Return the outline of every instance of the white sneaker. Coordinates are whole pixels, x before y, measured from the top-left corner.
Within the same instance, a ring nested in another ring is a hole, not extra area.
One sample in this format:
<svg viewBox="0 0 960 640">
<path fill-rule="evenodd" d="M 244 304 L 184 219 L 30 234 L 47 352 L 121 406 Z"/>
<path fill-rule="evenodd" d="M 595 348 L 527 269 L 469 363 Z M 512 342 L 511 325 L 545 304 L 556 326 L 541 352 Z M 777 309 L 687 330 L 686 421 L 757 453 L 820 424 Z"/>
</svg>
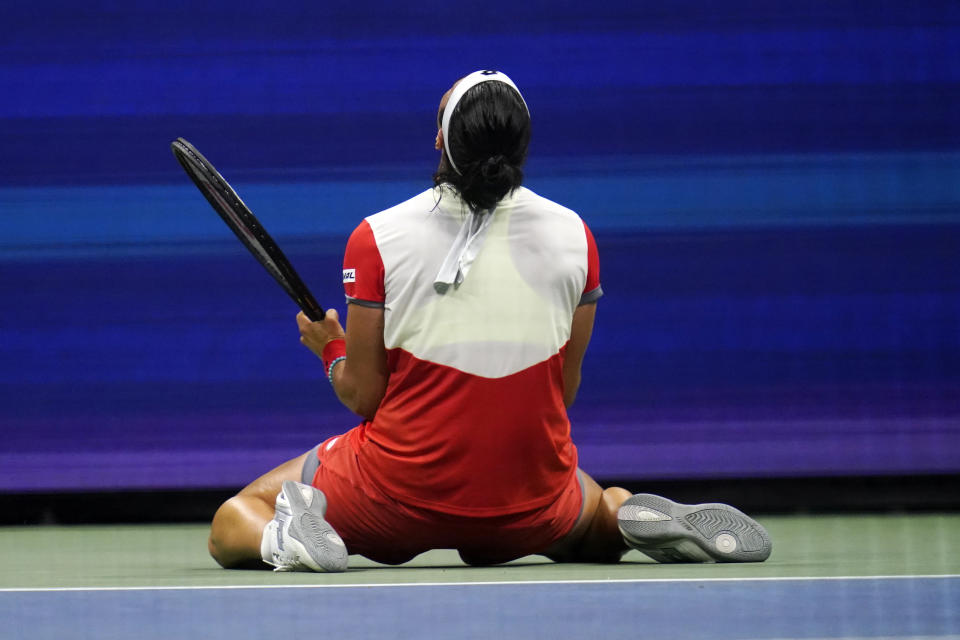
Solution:
<svg viewBox="0 0 960 640">
<path fill-rule="evenodd" d="M 322 491 L 299 482 L 284 481 L 276 501 L 275 516 L 265 527 L 261 543 L 261 555 L 264 561 L 276 567 L 274 571 L 296 571 L 341 572 L 346 570 L 348 562 L 348 552 L 343 541 L 333 528 L 324 518 L 327 506 L 326 498 Z"/>
</svg>

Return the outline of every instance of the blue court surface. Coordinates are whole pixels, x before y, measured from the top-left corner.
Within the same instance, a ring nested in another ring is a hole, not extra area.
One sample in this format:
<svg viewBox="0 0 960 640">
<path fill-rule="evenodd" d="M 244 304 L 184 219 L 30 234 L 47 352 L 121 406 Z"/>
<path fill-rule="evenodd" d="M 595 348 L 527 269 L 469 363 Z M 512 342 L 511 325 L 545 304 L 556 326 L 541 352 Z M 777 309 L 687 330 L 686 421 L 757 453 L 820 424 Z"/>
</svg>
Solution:
<svg viewBox="0 0 960 640">
<path fill-rule="evenodd" d="M 529 582 L 367 585 L 329 585 L 262 587 L 147 588 L 5 592 L 0 597 L 0 608 L 11 638 L 260 638 L 278 633 L 337 638 L 371 637 L 430 638 L 634 638 L 960 638 L 960 576 L 927 576 L 836 579 L 719 579 Z"/>
<path fill-rule="evenodd" d="M 767 563 L 734 565 L 660 565 L 633 551 L 619 565 L 555 564 L 534 555 L 499 567 L 474 568 L 463 565 L 453 551 L 432 551 L 394 568 L 353 556 L 346 574 L 323 574 L 220 570 L 205 553 L 205 525 L 8 527 L 0 529 L 0 614 L 2 638 L 209 638 L 240 639 L 279 636 L 342 638 L 706 638 L 729 639 L 839 638 L 960 638 L 960 563 L 957 544 L 960 518 L 957 514 L 919 514 L 915 515 L 761 516 L 774 542 L 774 551 Z"/>
</svg>

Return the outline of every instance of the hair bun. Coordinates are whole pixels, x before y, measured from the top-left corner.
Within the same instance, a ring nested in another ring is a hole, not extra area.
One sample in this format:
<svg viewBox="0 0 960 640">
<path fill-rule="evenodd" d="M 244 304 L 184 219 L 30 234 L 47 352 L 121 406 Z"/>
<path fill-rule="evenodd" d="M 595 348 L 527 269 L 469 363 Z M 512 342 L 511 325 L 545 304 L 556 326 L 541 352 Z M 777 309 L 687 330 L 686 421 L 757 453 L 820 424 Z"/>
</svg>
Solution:
<svg viewBox="0 0 960 640">
<path fill-rule="evenodd" d="M 482 164 L 480 169 L 483 177 L 488 181 L 495 181 L 499 179 L 505 169 L 506 159 L 503 155 L 499 154 L 489 158 Z"/>
</svg>

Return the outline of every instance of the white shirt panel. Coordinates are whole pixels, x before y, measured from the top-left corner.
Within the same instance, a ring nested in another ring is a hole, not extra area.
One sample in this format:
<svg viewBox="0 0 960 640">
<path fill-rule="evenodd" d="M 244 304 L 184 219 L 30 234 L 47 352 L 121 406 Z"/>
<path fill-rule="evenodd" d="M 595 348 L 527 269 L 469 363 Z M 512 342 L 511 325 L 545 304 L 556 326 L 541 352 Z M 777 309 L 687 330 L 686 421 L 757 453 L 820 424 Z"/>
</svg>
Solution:
<svg viewBox="0 0 960 640">
<path fill-rule="evenodd" d="M 402 349 L 420 359 L 455 368 L 474 375 L 497 378 L 517 373 L 556 354 L 569 338 L 573 313 L 583 292 L 587 275 L 587 245 L 583 223 L 575 213 L 522 187 L 499 203 L 484 242 L 463 284 L 440 295 L 433 288 L 433 280 L 463 222 L 471 215 L 452 191 L 444 190 L 438 206 L 439 190 L 431 189 L 397 206 L 367 218 L 383 260 L 385 276 L 385 347 Z"/>
</svg>

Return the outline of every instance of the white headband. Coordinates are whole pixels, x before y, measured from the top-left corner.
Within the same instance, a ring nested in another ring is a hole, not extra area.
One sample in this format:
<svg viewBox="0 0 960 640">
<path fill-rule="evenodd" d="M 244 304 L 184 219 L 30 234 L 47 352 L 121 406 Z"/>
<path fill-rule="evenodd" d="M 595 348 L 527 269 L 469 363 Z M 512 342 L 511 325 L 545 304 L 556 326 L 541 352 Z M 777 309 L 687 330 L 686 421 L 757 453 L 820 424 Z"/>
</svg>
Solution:
<svg viewBox="0 0 960 640">
<path fill-rule="evenodd" d="M 442 120 L 443 143 L 448 160 L 452 168 L 460 175 L 460 171 L 455 165 L 450 148 L 449 127 L 453 113 L 458 103 L 467 92 L 476 85 L 488 81 L 497 81 L 502 82 L 513 88 L 520 97 L 529 115 L 529 110 L 518 88 L 510 78 L 501 72 L 489 70 L 481 70 L 472 73 L 461 80 L 454 88 L 445 107 Z"/>
</svg>

